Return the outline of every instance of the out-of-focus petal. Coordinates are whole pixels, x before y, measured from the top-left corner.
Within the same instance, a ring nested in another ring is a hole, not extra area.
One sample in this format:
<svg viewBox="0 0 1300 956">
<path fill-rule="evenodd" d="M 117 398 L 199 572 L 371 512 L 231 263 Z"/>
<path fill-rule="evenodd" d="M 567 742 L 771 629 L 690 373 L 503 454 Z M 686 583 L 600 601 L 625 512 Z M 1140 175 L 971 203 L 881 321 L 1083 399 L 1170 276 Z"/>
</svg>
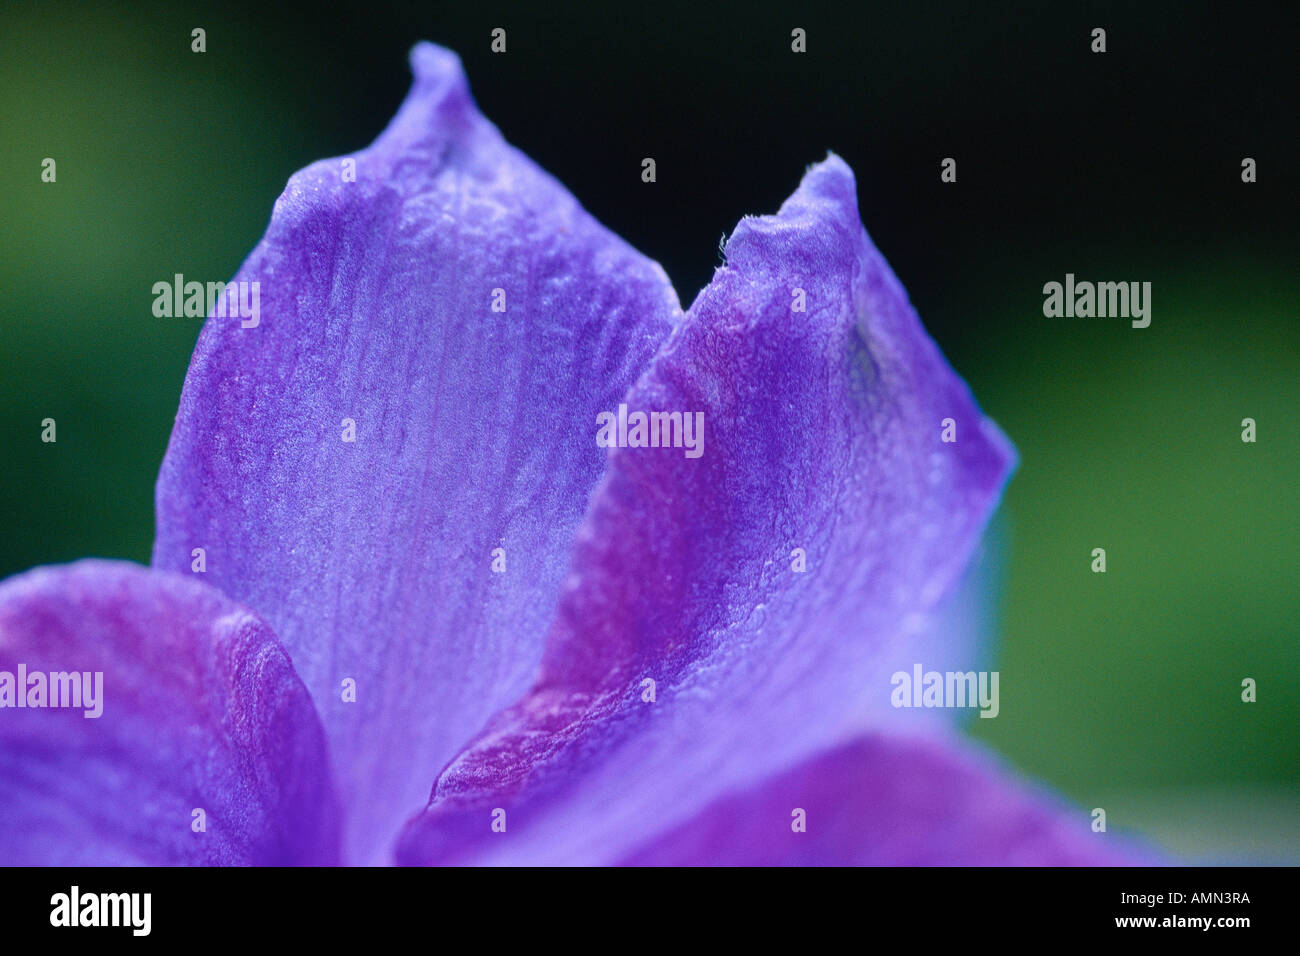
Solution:
<svg viewBox="0 0 1300 956">
<path fill-rule="evenodd" d="M 410 863 L 463 859 L 575 862 L 616 861 L 655 834 L 689 820 L 725 792 L 740 791 L 870 727 L 917 728 L 937 712 L 892 709 L 890 676 L 898 670 L 971 668 L 960 653 L 914 639 L 930 630 L 929 617 L 966 564 L 1014 462 L 1014 451 L 927 337 L 901 286 L 859 223 L 853 174 L 834 156 L 813 168 L 777 216 L 742 220 L 726 248 L 727 261 L 626 400 L 630 409 L 704 411 L 704 452 L 694 459 L 679 448 L 624 448 L 616 452 L 576 544 L 574 565 L 534 690 L 494 719 L 438 779 L 429 808 L 405 830 L 399 858 Z M 495 808 L 515 822 L 505 835 L 489 828 Z M 645 680 L 655 680 L 655 701 L 648 702 Z"/>
<path fill-rule="evenodd" d="M 631 853 L 619 862 L 632 865 L 885 865 L 1039 866 L 1154 865 L 1158 855 L 1114 834 L 1092 831 L 1087 810 L 1069 809 L 1015 781 L 988 758 L 974 753 L 969 742 L 955 748 L 940 739 L 905 739 L 870 734 L 820 754 L 741 793 L 720 797 L 700 813 Z"/>
<path fill-rule="evenodd" d="M 289 652 L 321 711 L 347 815 L 349 860 L 383 860 L 402 821 L 424 804 L 434 775 L 494 712 L 524 693 L 536 671 L 577 528 L 606 460 L 595 440 L 595 416 L 618 403 L 682 314 L 664 272 L 594 221 L 560 185 L 508 144 L 476 110 L 455 54 L 424 43 L 411 53 L 416 82 L 396 118 L 371 147 L 345 160 L 318 162 L 294 176 L 276 206 L 267 234 L 235 279 L 260 285 L 260 317 L 254 328 L 237 318 L 209 317 L 194 355 L 157 491 L 156 566 L 188 569 L 193 548 L 205 548 L 208 580 L 265 616 Z"/>
<path fill-rule="evenodd" d="M 0 863 L 11 865 L 307 865 L 337 863 L 339 839 L 338 805 L 332 791 L 323 731 L 306 690 L 270 629 L 256 617 L 200 581 L 119 562 L 83 561 L 73 565 L 32 570 L 0 585 L 0 684 L 26 671 L 28 701 L 81 706 L 0 708 Z"/>
</svg>

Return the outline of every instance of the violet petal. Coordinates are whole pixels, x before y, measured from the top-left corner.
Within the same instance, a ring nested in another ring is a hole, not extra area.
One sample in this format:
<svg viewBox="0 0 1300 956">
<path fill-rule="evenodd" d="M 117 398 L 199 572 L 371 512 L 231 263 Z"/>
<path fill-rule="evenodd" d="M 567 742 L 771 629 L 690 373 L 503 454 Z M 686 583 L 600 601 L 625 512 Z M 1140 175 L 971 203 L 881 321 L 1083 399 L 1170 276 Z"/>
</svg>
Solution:
<svg viewBox="0 0 1300 956">
<path fill-rule="evenodd" d="M 291 654 L 322 715 L 348 816 L 348 857 L 357 863 L 385 859 L 400 822 L 425 803 L 432 777 L 490 716 L 526 690 L 538 664 L 576 528 L 606 459 L 593 440 L 595 414 L 616 404 L 681 316 L 676 296 L 662 270 L 594 221 L 560 185 L 515 149 L 476 110 L 455 54 L 424 43 L 411 53 L 416 83 L 397 116 L 371 147 L 355 155 L 355 183 L 341 160 L 320 161 L 295 175 L 277 203 L 268 233 L 235 278 L 260 284 L 260 323 L 245 329 L 238 318 L 209 318 L 197 346 L 158 487 L 157 567 L 187 569 L 193 547 L 206 548 L 208 580 L 265 616 Z M 355 702 L 344 701 L 343 681 L 355 680 Z M 504 549 L 504 574 L 493 569 L 496 548 Z M 344 441 L 346 418 L 355 424 L 355 442 Z"/>
<path fill-rule="evenodd" d="M 918 729 L 934 712 L 894 710 L 890 703 L 890 674 L 915 664 L 972 667 L 971 659 L 917 660 L 930 617 L 966 564 L 1014 462 L 1014 452 L 928 338 L 902 287 L 859 223 L 852 173 L 834 155 L 811 170 L 777 216 L 744 219 L 726 247 L 727 261 L 626 400 L 629 409 L 704 411 L 706 445 L 699 459 L 672 448 L 623 448 L 615 452 L 576 545 L 573 569 L 535 689 L 497 717 L 439 778 L 429 808 L 406 829 L 398 858 L 414 863 L 462 860 L 581 863 L 615 862 L 662 831 L 682 825 L 724 794 L 744 790 L 870 727 Z M 516 821 L 508 839 L 489 828 L 490 812 L 499 808 Z M 945 418 L 954 421 L 957 441 L 944 443 Z M 807 571 L 794 570 L 796 547 L 806 552 Z M 656 681 L 654 703 L 645 700 L 645 680 Z"/>
<path fill-rule="evenodd" d="M 871 735 L 858 738 L 776 775 L 745 792 L 720 797 L 693 818 L 664 833 L 619 861 L 627 865 L 716 865 L 739 866 L 828 865 L 859 866 L 1084 866 L 1157 865 L 1158 854 L 1115 834 L 1091 831 L 1091 816 L 1085 809 L 1069 809 L 1047 793 L 1036 793 L 967 742 Z"/>
<path fill-rule="evenodd" d="M 14 709 L 10 700 L 0 712 L 0 856 L 5 865 L 307 865 L 337 862 L 340 818 L 331 785 L 323 731 L 307 692 L 266 624 L 200 581 L 120 562 L 90 560 L 26 572 L 0 583 L 0 686 L 24 670 L 30 683 L 27 702 L 47 705 Z M 52 673 L 91 675 L 76 682 L 80 707 L 47 706 L 74 702 L 71 679 L 34 678 Z"/>
</svg>

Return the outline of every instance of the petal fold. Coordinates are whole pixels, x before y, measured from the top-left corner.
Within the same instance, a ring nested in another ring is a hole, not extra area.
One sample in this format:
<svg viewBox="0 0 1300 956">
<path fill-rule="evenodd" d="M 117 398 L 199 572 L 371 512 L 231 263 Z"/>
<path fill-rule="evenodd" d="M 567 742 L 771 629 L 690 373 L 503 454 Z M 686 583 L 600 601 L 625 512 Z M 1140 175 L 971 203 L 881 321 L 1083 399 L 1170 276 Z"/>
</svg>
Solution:
<svg viewBox="0 0 1300 956">
<path fill-rule="evenodd" d="M 339 812 L 331 786 L 323 731 L 306 690 L 271 631 L 256 616 L 195 579 L 119 562 L 84 561 L 68 566 L 37 569 L 0 583 L 0 740 L 0 861 L 6 865 L 326 865 L 338 862 Z M 5 690 L 27 684 L 23 708 Z"/>
<path fill-rule="evenodd" d="M 294 175 L 277 203 L 268 232 L 235 278 L 260 288 L 259 322 L 211 316 L 198 342 L 158 485 L 155 566 L 183 570 L 196 546 L 206 548 L 209 580 L 265 617 L 290 652 L 322 714 L 348 816 L 347 857 L 354 862 L 386 861 L 399 823 L 425 803 L 433 776 L 495 712 L 523 694 L 536 671 L 575 533 L 606 457 L 595 441 L 595 416 L 617 404 L 682 315 L 664 271 L 603 228 L 554 180 L 516 150 L 477 112 L 456 55 L 424 43 L 411 53 L 415 84 L 397 116 L 371 147 L 343 160 L 321 161 Z"/>
</svg>

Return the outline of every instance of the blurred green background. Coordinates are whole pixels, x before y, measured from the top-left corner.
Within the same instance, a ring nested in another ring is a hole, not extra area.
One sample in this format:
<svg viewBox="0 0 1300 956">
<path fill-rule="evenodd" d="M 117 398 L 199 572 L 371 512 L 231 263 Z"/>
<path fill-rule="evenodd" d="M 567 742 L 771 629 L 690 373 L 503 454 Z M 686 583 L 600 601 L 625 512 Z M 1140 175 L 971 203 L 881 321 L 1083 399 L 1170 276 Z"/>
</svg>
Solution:
<svg viewBox="0 0 1300 956">
<path fill-rule="evenodd" d="M 5 6 L 0 16 L 0 132 L 4 143 L 0 198 L 0 501 L 0 575 L 89 555 L 149 560 L 154 486 L 200 320 L 153 318 L 151 285 L 178 272 L 204 280 L 229 278 L 263 233 L 275 197 L 296 168 L 367 144 L 389 120 L 409 83 L 405 52 L 421 37 L 458 50 L 484 113 L 613 229 L 664 264 L 686 305 L 717 264 L 717 238 L 744 214 L 774 211 L 806 166 L 834 148 L 856 170 L 863 221 L 908 288 L 929 330 L 1021 453 L 1000 520 L 1006 547 L 998 624 L 1001 715 L 971 728 L 1019 767 L 1087 807 L 1106 807 L 1111 828 L 1136 827 L 1197 860 L 1300 861 L 1300 551 L 1296 548 L 1300 334 L 1296 312 L 1295 77 L 1287 38 L 1297 36 L 1294 3 L 1248 19 L 1192 4 L 1000 11 L 912 4 L 884 10 L 751 5 L 744 14 L 630 7 L 614 18 L 501 5 L 367 4 L 358 9 L 52 4 Z M 1152 281 L 1153 324 L 1142 331 L 1119 319 L 1044 319 L 1041 285 L 1070 271 L 1081 279 Z M 660 180 L 649 194 L 638 177 L 641 156 L 656 156 Z M 1087 50 L 1090 27 L 1107 26 L 1110 51 L 1102 58 Z M 810 31 L 806 59 L 788 53 L 791 26 Z M 939 183 L 938 159 L 958 158 L 958 183 Z M 507 56 L 489 54 L 492 27 L 509 29 Z M 1260 182 L 1240 183 L 1240 158 L 1256 157 Z M 1090 573 L 1092 548 L 1107 549 L 1107 574 Z M 1258 703 L 1241 703 L 1242 678 L 1257 679 Z M 208 53 L 189 51 L 193 27 L 206 29 Z M 57 183 L 40 182 L 42 158 L 57 159 Z M 1258 421 L 1258 443 L 1239 440 L 1244 417 Z M 57 419 L 58 443 L 39 441 L 45 417 Z"/>
</svg>

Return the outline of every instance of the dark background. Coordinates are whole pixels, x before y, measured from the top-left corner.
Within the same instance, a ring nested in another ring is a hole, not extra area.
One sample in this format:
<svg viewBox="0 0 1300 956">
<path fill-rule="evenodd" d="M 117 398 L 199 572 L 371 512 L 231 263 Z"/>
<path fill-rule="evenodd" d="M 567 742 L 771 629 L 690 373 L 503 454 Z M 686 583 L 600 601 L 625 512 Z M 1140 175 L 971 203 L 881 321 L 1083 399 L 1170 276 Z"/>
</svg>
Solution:
<svg viewBox="0 0 1300 956">
<path fill-rule="evenodd" d="M 732 11 L 697 5 L 354 4 L 271 8 L 265 4 L 7 4 L 0 13 L 0 233 L 5 237 L 0 269 L 0 575 L 92 554 L 149 560 L 154 483 L 200 321 L 153 318 L 151 285 L 174 275 L 228 279 L 258 240 L 288 175 L 315 160 L 363 148 L 386 125 L 409 87 L 408 49 L 424 38 L 459 52 L 481 110 L 604 223 L 664 266 L 687 305 L 719 264 L 718 241 L 743 215 L 774 212 L 808 166 L 835 150 L 856 171 L 863 222 L 906 286 L 928 329 L 1022 454 L 993 540 L 1003 555 L 996 616 L 1003 713 L 971 727 L 1024 770 L 1185 852 L 1218 858 L 1300 859 L 1300 666 L 1296 411 L 1300 404 L 1300 328 L 1297 324 L 1296 3 L 1257 8 L 1189 3 L 1089 5 L 747 4 Z M 1152 327 L 1137 331 L 1122 319 L 1045 319 L 1041 286 L 1069 272 L 1081 279 L 1153 282 Z M 1091 548 L 1107 548 L 1108 573 L 1089 573 Z M 940 183 L 940 159 L 957 159 L 958 183 Z M 42 418 L 58 420 L 58 444 L 40 443 Z M 1240 680 L 1259 681 L 1259 703 L 1240 702 Z M 507 54 L 490 53 L 490 30 L 507 29 Z M 1240 420 L 1257 419 L 1259 442 L 1240 442 Z M 1107 29 L 1107 53 L 1090 53 L 1091 29 Z M 658 182 L 641 183 L 640 160 L 656 158 Z M 1258 161 L 1258 183 L 1240 182 L 1244 156 Z M 790 52 L 792 28 L 807 30 L 808 53 Z M 39 181 L 45 156 L 58 161 L 58 183 Z M 207 53 L 190 52 L 192 28 L 207 30 Z"/>
</svg>

